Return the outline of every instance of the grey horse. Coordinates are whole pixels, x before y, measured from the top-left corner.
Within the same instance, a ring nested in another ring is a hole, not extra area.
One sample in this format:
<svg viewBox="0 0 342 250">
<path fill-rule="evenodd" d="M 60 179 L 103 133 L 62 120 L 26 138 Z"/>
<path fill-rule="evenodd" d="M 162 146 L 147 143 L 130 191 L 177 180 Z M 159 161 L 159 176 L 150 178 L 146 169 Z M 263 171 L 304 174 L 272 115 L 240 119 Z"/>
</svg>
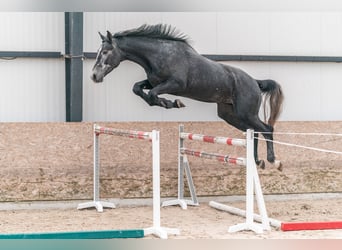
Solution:
<svg viewBox="0 0 342 250">
<path fill-rule="evenodd" d="M 119 65 L 121 61 L 128 60 L 135 62 L 146 71 L 147 79 L 134 83 L 133 92 L 142 98 L 151 106 L 155 105 L 165 108 L 181 108 L 186 106 L 178 99 L 173 101 L 157 96 L 163 94 L 169 94 L 186 97 L 203 102 L 217 103 L 217 115 L 231 125 L 242 131 L 253 129 L 261 133 L 267 141 L 267 160 L 276 165 L 280 171 L 282 169 L 280 161 L 275 160 L 273 145 L 273 127 L 280 113 L 283 100 L 283 95 L 281 87 L 278 83 L 272 80 L 256 80 L 240 69 L 213 61 L 197 53 L 189 44 L 188 37 L 169 25 L 162 24 L 152 25 L 145 24 L 138 28 L 119 32 L 112 35 L 108 30 L 106 36 L 99 33 L 103 43 L 98 50 L 95 64 L 93 68 L 91 77 L 94 82 L 102 82 L 105 76 Z M 264 161 L 258 159 L 258 135 L 256 132 L 254 142 L 254 155 L 256 163 L 262 168 L 266 167 Z M 264 122 L 259 118 L 259 110 L 264 96 L 265 111 L 268 104 L 269 114 L 268 120 Z"/>
</svg>

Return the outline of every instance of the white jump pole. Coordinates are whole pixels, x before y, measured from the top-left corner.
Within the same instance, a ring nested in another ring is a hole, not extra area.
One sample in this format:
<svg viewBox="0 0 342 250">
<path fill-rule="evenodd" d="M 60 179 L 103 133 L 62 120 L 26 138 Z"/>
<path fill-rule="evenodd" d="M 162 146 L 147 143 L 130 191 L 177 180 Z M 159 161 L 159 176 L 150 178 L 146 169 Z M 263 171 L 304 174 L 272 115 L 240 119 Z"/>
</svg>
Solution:
<svg viewBox="0 0 342 250">
<path fill-rule="evenodd" d="M 222 204 L 214 201 L 210 201 L 209 204 L 209 206 L 219 210 L 225 211 L 231 214 L 240 216 L 246 218 L 246 211 L 238 208 Z M 269 221 L 270 225 L 278 229 L 281 227 L 281 221 L 275 219 L 269 218 Z M 253 217 L 254 221 L 256 221 L 262 223 L 262 218 L 259 214 L 255 214 L 254 212 Z"/>
</svg>

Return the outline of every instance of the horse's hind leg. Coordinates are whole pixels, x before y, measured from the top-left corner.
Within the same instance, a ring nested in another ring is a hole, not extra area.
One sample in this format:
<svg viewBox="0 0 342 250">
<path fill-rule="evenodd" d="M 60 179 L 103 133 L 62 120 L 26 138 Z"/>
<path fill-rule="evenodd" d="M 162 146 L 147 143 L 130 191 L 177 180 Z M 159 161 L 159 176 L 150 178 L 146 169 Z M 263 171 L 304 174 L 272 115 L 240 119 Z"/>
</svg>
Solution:
<svg viewBox="0 0 342 250">
<path fill-rule="evenodd" d="M 274 165 L 281 171 L 282 169 L 280 161 L 276 161 L 275 158 L 273 146 L 273 127 L 262 122 L 257 115 L 244 115 L 240 116 L 236 114 L 234 110 L 233 105 L 227 104 L 218 104 L 218 116 L 233 126 L 245 132 L 248 129 L 253 129 L 257 132 L 261 132 L 264 137 L 267 141 L 266 140 L 267 148 L 267 160 Z M 254 156 L 256 164 L 261 168 L 265 167 L 264 161 L 258 159 L 258 137 L 255 133 L 254 146 Z"/>
<path fill-rule="evenodd" d="M 218 110 L 218 116 L 228 123 L 236 128 L 245 132 L 248 128 L 253 128 L 242 119 L 234 113 L 233 105 L 229 104 L 222 103 L 218 103 L 218 107 L 217 112 Z M 265 164 L 264 160 L 259 160 L 258 155 L 258 141 L 257 137 L 257 133 L 254 140 L 254 158 L 256 163 L 259 167 L 263 169 L 265 168 Z"/>
</svg>

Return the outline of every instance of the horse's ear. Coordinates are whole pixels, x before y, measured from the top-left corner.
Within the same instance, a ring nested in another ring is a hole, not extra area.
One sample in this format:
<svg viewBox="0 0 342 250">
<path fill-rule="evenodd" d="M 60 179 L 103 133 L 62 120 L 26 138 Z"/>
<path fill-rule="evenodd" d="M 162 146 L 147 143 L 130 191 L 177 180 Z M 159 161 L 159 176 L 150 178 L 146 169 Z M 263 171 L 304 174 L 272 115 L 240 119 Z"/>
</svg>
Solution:
<svg viewBox="0 0 342 250">
<path fill-rule="evenodd" d="M 112 35 L 107 29 L 107 39 L 111 44 L 112 42 Z"/>
<path fill-rule="evenodd" d="M 103 40 L 101 41 L 105 41 L 106 39 L 106 37 L 99 32 L 97 33 L 99 34 L 101 39 Z"/>
</svg>

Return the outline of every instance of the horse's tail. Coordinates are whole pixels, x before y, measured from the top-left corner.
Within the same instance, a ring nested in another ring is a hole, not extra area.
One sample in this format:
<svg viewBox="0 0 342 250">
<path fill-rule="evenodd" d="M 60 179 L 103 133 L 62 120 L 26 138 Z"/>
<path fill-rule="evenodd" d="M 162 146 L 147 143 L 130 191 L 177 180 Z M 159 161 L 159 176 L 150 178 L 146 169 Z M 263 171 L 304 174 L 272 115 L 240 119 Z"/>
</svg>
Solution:
<svg viewBox="0 0 342 250">
<path fill-rule="evenodd" d="M 284 97 L 281 86 L 276 82 L 273 80 L 256 80 L 258 84 L 260 89 L 264 95 L 265 96 L 264 105 L 264 113 L 265 121 L 267 118 L 267 102 L 269 105 L 269 117 L 267 123 L 273 127 L 281 112 L 282 106 L 282 105 Z"/>
</svg>

